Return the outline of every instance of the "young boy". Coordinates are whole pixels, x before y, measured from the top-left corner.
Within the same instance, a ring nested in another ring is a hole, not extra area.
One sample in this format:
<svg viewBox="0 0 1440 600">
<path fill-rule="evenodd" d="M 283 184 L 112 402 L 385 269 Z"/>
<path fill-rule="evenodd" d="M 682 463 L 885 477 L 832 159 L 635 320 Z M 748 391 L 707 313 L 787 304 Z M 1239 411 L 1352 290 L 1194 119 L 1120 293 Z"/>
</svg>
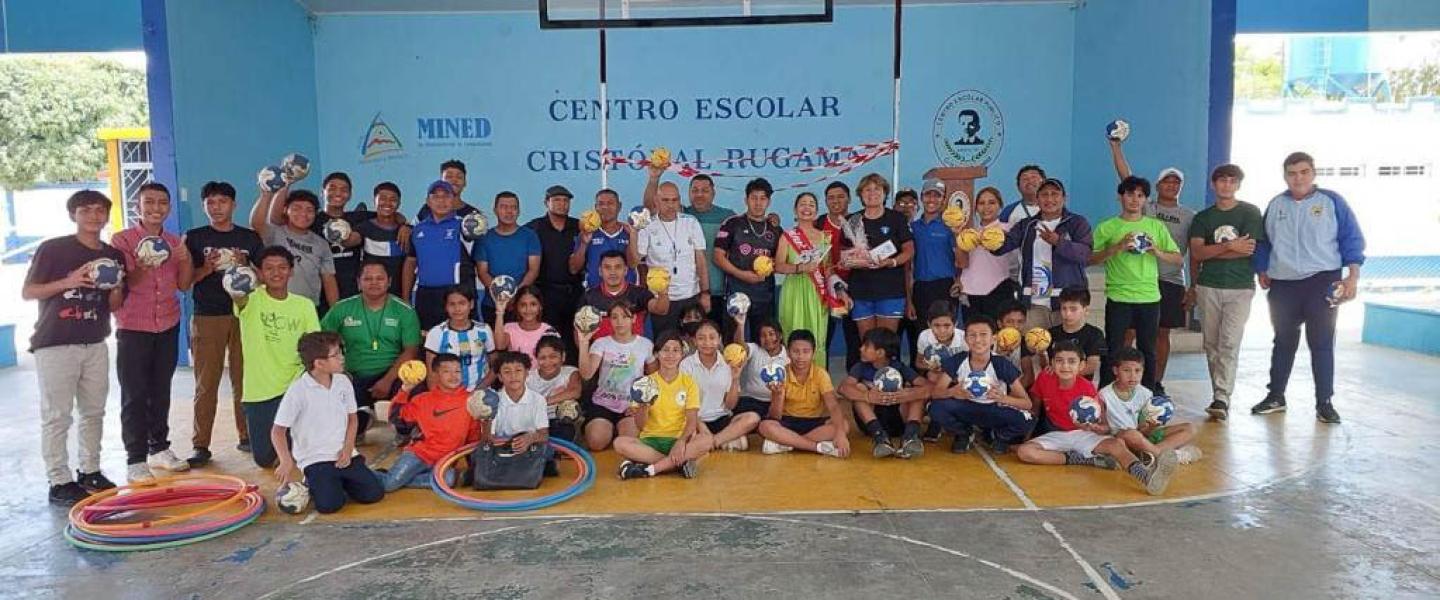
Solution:
<svg viewBox="0 0 1440 600">
<path fill-rule="evenodd" d="M 599 268 L 600 278 L 599 282 L 584 293 L 584 304 L 592 306 L 600 310 L 602 314 L 608 314 L 609 308 L 619 301 L 624 300 L 636 307 L 634 317 L 631 321 L 633 330 L 636 335 L 643 335 L 645 330 L 645 319 L 647 314 L 666 315 L 670 310 L 670 301 L 667 292 L 658 295 L 643 287 L 631 285 L 627 279 L 627 265 L 625 255 L 618 250 L 610 250 L 601 255 Z M 596 336 L 603 337 L 610 335 L 613 330 L 613 325 L 608 318 L 603 318 Z"/>
<path fill-rule="evenodd" d="M 1073 288 L 1062 291 L 1059 299 L 1061 319 L 1061 324 L 1048 329 L 1053 344 L 1068 340 L 1073 341 L 1079 346 L 1087 358 L 1082 366 L 1081 376 L 1094 383 L 1100 366 L 1101 357 L 1107 353 L 1105 333 L 1099 328 L 1086 322 L 1091 296 L 1087 289 Z M 1043 352 L 1036 355 L 1036 360 L 1042 368 L 1048 368 L 1048 355 Z"/>
<path fill-rule="evenodd" d="M 118 286 L 108 291 L 98 288 L 89 268 L 94 261 L 107 258 L 123 266 L 124 254 L 99 239 L 109 219 L 111 201 L 98 191 L 86 190 L 71 194 L 65 206 L 76 227 L 76 234 L 47 240 L 38 246 L 21 292 L 24 300 L 39 300 L 37 320 L 29 348 L 35 356 L 41 397 L 42 454 L 50 487 L 48 494 L 51 504 L 68 507 L 95 492 L 116 487 L 100 470 L 100 448 L 109 380 L 109 353 L 105 340 L 110 334 L 110 312 L 121 305 L 124 291 Z M 67 445 L 73 410 L 79 413 L 78 439 L 79 469 L 73 476 L 69 469 Z"/>
<path fill-rule="evenodd" d="M 1010 328 L 1019 331 L 1022 335 L 1020 342 L 1013 347 L 1002 348 L 997 343 L 995 353 L 1005 358 L 1020 369 L 1022 374 L 1022 383 L 1027 389 L 1035 380 L 1036 371 L 1032 354 L 1023 342 L 1023 335 L 1026 330 L 1027 314 L 1025 307 L 1017 302 L 1008 302 L 1001 307 L 998 325 L 1000 329 Z"/>
<path fill-rule="evenodd" d="M 987 432 L 989 444 L 996 454 L 1006 453 L 1011 444 L 1020 443 L 1033 428 L 1032 403 L 1021 382 L 1021 371 L 1006 359 L 992 353 L 995 324 L 987 315 L 977 314 L 966 320 L 964 338 L 968 351 L 947 357 L 938 371 L 935 383 L 935 399 L 930 402 L 928 411 L 932 421 L 954 436 L 951 448 L 952 453 L 967 453 L 972 444 L 972 431 L 976 426 Z M 976 395 L 969 385 L 971 374 L 983 374 L 988 390 Z"/>
<path fill-rule="evenodd" d="M 259 467 L 270 468 L 276 466 L 277 454 L 269 436 L 262 432 L 271 431 L 280 402 L 288 387 L 305 370 L 296 349 L 301 336 L 320 329 L 314 304 L 310 299 L 287 291 L 295 258 L 287 249 L 273 245 L 261 251 L 257 258 L 263 289 L 234 299 L 234 311 L 239 320 L 244 362 L 242 407 L 246 418 L 247 430 L 256 434 L 251 439 L 253 460 Z"/>
<path fill-rule="evenodd" d="M 1114 381 L 1100 391 L 1100 399 L 1104 402 L 1107 421 L 1115 437 L 1123 441 L 1129 449 L 1142 457 L 1147 464 L 1166 451 L 1174 451 L 1180 464 L 1190 464 L 1199 460 L 1203 454 L 1197 446 L 1187 444 L 1195 437 L 1194 427 L 1189 423 L 1162 425 L 1147 423 L 1142 411 L 1154 395 L 1141 384 L 1144 357 L 1134 348 L 1121 348 L 1113 356 Z"/>
<path fill-rule="evenodd" d="M 340 299 L 331 245 L 323 237 L 311 229 L 321 206 L 318 197 L 308 190 L 296 190 L 292 192 L 288 184 L 273 193 L 263 190 L 251 212 L 251 227 L 269 244 L 286 248 L 295 258 L 292 262 L 293 277 L 288 280 L 293 293 L 309 299 L 315 306 L 331 306 Z"/>
<path fill-rule="evenodd" d="M 1081 397 L 1098 398 L 1098 393 L 1093 384 L 1078 375 L 1084 358 L 1083 353 L 1075 343 L 1067 341 L 1050 347 L 1050 369 L 1038 375 L 1030 391 L 1030 396 L 1040 403 L 1054 431 L 1033 438 L 1018 448 L 1017 456 L 1023 463 L 1055 465 L 1087 465 L 1105 469 L 1123 469 L 1143 485 L 1149 495 L 1163 494 L 1176 467 L 1177 457 L 1173 451 L 1161 452 L 1154 464 L 1148 468 L 1135 457 L 1122 441 L 1108 435 L 1110 428 L 1103 423 L 1103 415 L 1100 423 L 1074 423 L 1069 414 L 1072 401 Z"/>
<path fill-rule="evenodd" d="M 935 352 L 941 361 L 952 356 L 965 353 L 967 348 L 964 338 L 956 335 L 954 307 L 948 302 L 936 300 L 928 308 L 927 315 L 929 328 L 919 333 L 916 343 L 917 350 L 914 363 L 933 385 L 937 380 L 941 370 L 938 364 L 931 364 L 927 358 L 928 353 Z M 943 432 L 939 424 L 932 418 L 922 437 L 925 442 L 938 442 Z"/>
<path fill-rule="evenodd" d="M 591 339 L 596 333 L 586 334 L 576 328 L 575 336 L 580 352 L 579 369 L 581 377 L 586 380 L 599 375 L 595 388 L 584 408 L 586 444 L 591 451 L 600 451 L 609 446 L 617 435 L 633 437 L 638 431 L 638 426 L 629 410 L 631 385 L 654 367 L 653 346 L 650 340 L 634 333 L 635 307 L 627 301 L 621 300 L 608 310 L 609 319 L 614 325 L 614 332 L 609 336 L 600 338 L 592 344 Z"/>
<path fill-rule="evenodd" d="M 507 443 L 515 452 L 525 452 L 538 443 L 544 450 L 550 464 L 553 459 L 553 451 L 548 444 L 549 421 L 545 397 L 525 386 L 531 365 L 529 356 L 522 353 L 506 351 L 497 354 L 496 369 L 502 387 L 486 441 Z M 556 473 L 553 463 L 545 467 L 546 473 Z"/>
<path fill-rule="evenodd" d="M 463 285 L 453 285 L 443 295 L 446 320 L 436 325 L 427 332 L 424 343 L 426 357 L 432 371 L 434 357 L 442 353 L 451 353 L 460 357 L 462 370 L 462 387 L 471 391 L 480 388 L 488 388 L 494 380 L 494 373 L 489 367 L 491 354 L 496 350 L 495 337 L 489 325 L 472 319 L 474 309 L 475 291 Z"/>
<path fill-rule="evenodd" d="M 771 386 L 772 394 L 769 413 L 757 430 L 765 440 L 761 451 L 766 454 L 778 454 L 797 448 L 839 458 L 847 458 L 851 452 L 848 437 L 848 420 L 840 409 L 829 374 L 813 365 L 816 341 L 812 333 L 804 329 L 794 331 L 789 335 L 787 352 L 797 360 L 787 368 L 784 382 Z"/>
<path fill-rule="evenodd" d="M 923 454 L 923 444 L 920 438 L 920 422 L 924 413 L 925 401 L 929 398 L 931 383 L 899 360 L 899 340 L 896 332 L 883 328 L 875 328 L 862 335 L 861 362 L 851 369 L 839 390 L 841 395 L 851 401 L 862 430 L 874 441 L 873 456 L 879 458 L 894 456 L 901 458 L 917 458 Z M 887 367 L 894 368 L 909 385 L 895 392 L 886 392 L 875 389 L 874 381 L 876 374 Z M 892 445 L 891 437 L 902 437 L 902 445 L 898 450 Z"/>
<path fill-rule="evenodd" d="M 417 384 L 403 383 L 392 401 L 391 412 L 401 420 L 413 424 L 418 433 L 385 473 L 379 475 L 386 494 L 404 487 L 429 488 L 433 466 L 447 455 L 465 444 L 480 439 L 479 423 L 467 409 L 470 392 L 462 385 L 462 360 L 456 354 L 442 353 L 434 357 L 431 363 L 435 375 L 430 379 L 435 385 L 414 397 L 410 395 Z"/>
<path fill-rule="evenodd" d="M 294 469 L 298 466 L 301 470 L 317 511 L 324 515 L 340 510 L 350 498 L 365 505 L 383 500 L 385 491 L 374 472 L 366 467 L 364 457 L 356 452 L 353 441 L 358 427 L 357 408 L 353 386 L 344 373 L 345 360 L 339 335 L 332 332 L 311 332 L 301 336 L 296 349 L 307 371 L 289 385 L 279 404 L 269 436 L 280 462 L 275 472 L 282 487 L 292 481 Z"/>
<path fill-rule="evenodd" d="M 677 468 L 686 479 L 696 478 L 699 459 L 707 454 L 713 446 L 713 439 L 699 421 L 700 391 L 694 379 L 678 368 L 684 354 L 678 331 L 672 330 L 660 335 L 657 354 L 658 369 L 649 376 L 658 390 L 658 397 L 647 407 L 633 403 L 628 410 L 640 428 L 638 437 L 622 436 L 615 439 L 615 449 L 625 460 L 620 464 L 619 475 L 622 480 L 651 477 Z"/>
<path fill-rule="evenodd" d="M 742 314 L 735 319 L 736 325 L 732 334 L 734 343 L 744 344 L 747 350 L 745 363 L 742 367 L 738 400 L 733 413 L 738 414 L 750 412 L 764 418 L 769 415 L 772 390 L 760 377 L 760 370 L 773 363 L 784 367 L 790 363 L 779 324 L 771 318 L 762 318 L 756 327 L 758 343 L 746 341 L 746 328 L 747 315 Z"/>
<path fill-rule="evenodd" d="M 582 394 L 582 380 L 576 367 L 564 364 L 566 357 L 564 341 L 557 336 L 544 336 L 536 343 L 536 366 L 527 376 L 526 387 L 546 399 L 550 435 L 573 442 L 576 438 L 576 424 L 579 414 L 578 402 Z"/>
</svg>

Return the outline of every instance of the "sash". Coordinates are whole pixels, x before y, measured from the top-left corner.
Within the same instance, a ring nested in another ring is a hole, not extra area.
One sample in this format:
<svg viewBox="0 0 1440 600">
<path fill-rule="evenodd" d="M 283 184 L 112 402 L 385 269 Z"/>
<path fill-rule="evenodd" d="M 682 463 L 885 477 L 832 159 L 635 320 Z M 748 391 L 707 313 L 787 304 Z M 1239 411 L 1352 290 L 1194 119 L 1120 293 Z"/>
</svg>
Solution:
<svg viewBox="0 0 1440 600">
<path fill-rule="evenodd" d="M 830 292 L 821 268 L 809 273 L 809 278 L 817 293 L 826 307 L 831 308 L 843 306 L 843 302 Z M 802 259 L 808 255 L 813 255 L 816 251 L 815 247 L 800 228 L 796 228 L 783 232 L 791 245 Z M 828 248 L 821 262 L 828 259 L 829 253 Z"/>
</svg>

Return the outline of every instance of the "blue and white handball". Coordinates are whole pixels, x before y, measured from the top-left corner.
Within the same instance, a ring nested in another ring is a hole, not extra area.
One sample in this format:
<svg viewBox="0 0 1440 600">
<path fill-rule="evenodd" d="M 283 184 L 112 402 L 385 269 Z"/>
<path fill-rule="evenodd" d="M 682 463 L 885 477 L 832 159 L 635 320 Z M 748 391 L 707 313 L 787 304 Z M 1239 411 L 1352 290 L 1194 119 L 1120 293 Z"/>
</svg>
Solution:
<svg viewBox="0 0 1440 600">
<path fill-rule="evenodd" d="M 1131 127 L 1129 123 L 1123 120 L 1117 119 L 1106 125 L 1106 137 L 1111 140 L 1124 142 L 1131 133 Z"/>
<path fill-rule="evenodd" d="M 785 366 L 778 361 L 774 361 L 761 368 L 759 375 L 762 382 L 768 385 L 773 385 L 785 382 Z"/>
<path fill-rule="evenodd" d="M 1237 229 L 1232 225 L 1221 225 L 1214 230 L 1213 237 L 1215 244 L 1222 244 L 1239 238 Z"/>
<path fill-rule="evenodd" d="M 646 376 L 638 379 L 632 384 L 630 395 L 630 401 L 635 404 L 646 405 L 654 404 L 659 395 L 659 388 L 654 379 L 650 376 Z"/>
<path fill-rule="evenodd" d="M 461 228 L 462 236 L 467 240 L 474 240 L 484 235 L 488 230 L 488 220 L 484 214 L 478 210 L 465 216 L 461 221 Z"/>
<path fill-rule="evenodd" d="M 727 302 L 727 313 L 732 317 L 738 317 L 742 315 L 747 314 L 751 306 L 751 301 L 748 295 L 742 292 L 736 292 L 730 296 Z"/>
<path fill-rule="evenodd" d="M 282 175 L 281 167 L 273 165 L 261 169 L 257 176 L 258 186 L 266 192 L 273 193 L 285 186 L 286 182 Z"/>
<path fill-rule="evenodd" d="M 293 183 L 302 180 L 309 174 L 310 166 L 310 162 L 308 158 L 303 155 L 296 153 L 291 153 L 282 158 L 280 167 L 281 175 L 287 183 Z"/>
<path fill-rule="evenodd" d="M 1337 307 L 1344 302 L 1343 293 L 1344 286 L 1343 281 L 1337 281 L 1328 286 L 1325 298 L 1328 306 L 1333 309 Z"/>
<path fill-rule="evenodd" d="M 1086 396 L 1082 396 L 1073 400 L 1070 405 L 1069 415 L 1075 424 L 1096 424 L 1100 422 L 1101 416 L 1101 408 L 1099 402 L 1094 398 Z"/>
<path fill-rule="evenodd" d="M 966 391 L 970 395 L 973 400 L 985 399 L 991 388 L 991 382 L 987 373 L 983 371 L 971 371 L 966 377 L 963 384 Z"/>
<path fill-rule="evenodd" d="M 1172 400 L 1168 396 L 1162 395 L 1154 395 L 1141 409 L 1141 415 L 1145 423 L 1151 425 L 1166 425 L 1171 421 L 1175 413 L 1175 407 Z"/>
<path fill-rule="evenodd" d="M 148 236 L 141 239 L 137 244 L 135 252 L 137 261 L 151 268 L 157 267 L 165 262 L 171 255 L 171 245 L 161 236 Z"/>
<path fill-rule="evenodd" d="M 497 304 L 508 304 L 515 294 L 517 289 L 517 282 L 512 276 L 506 275 L 501 275 L 494 278 L 491 283 L 490 292 L 492 297 Z"/>
<path fill-rule="evenodd" d="M 122 283 L 124 276 L 124 268 L 115 260 L 108 258 L 100 258 L 89 263 L 89 275 L 95 287 L 104 290 L 114 289 Z"/>
<path fill-rule="evenodd" d="M 937 369 L 941 367 L 944 359 L 941 352 L 941 347 L 937 344 L 931 344 L 920 349 L 922 358 L 922 363 L 929 369 Z"/>
<path fill-rule="evenodd" d="M 899 371 L 893 367 L 886 367 L 877 371 L 873 381 L 874 388 L 878 391 L 892 393 L 901 391 L 903 384 L 903 380 Z"/>
<path fill-rule="evenodd" d="M 474 391 L 467 400 L 467 409 L 473 418 L 484 420 L 492 418 L 498 410 L 500 399 L 498 391 L 482 386 Z"/>
<path fill-rule="evenodd" d="M 342 218 L 336 218 L 328 221 L 323 228 L 325 238 L 331 245 L 339 245 L 352 234 L 352 228 L 348 221 Z"/>
<path fill-rule="evenodd" d="M 230 267 L 223 272 L 221 284 L 224 290 L 233 297 L 241 297 L 252 293 L 257 287 L 259 278 L 257 272 L 250 266 L 241 265 Z"/>
<path fill-rule="evenodd" d="M 310 500 L 310 494 L 307 486 L 303 483 L 297 481 L 288 483 L 279 487 L 276 492 L 275 503 L 280 510 L 288 514 L 300 514 L 308 508 Z"/>
<path fill-rule="evenodd" d="M 643 229 L 652 222 L 652 215 L 650 211 L 642 206 L 637 206 L 631 210 L 628 218 L 633 228 L 637 230 Z"/>
<path fill-rule="evenodd" d="M 1149 250 L 1154 244 L 1149 235 L 1143 232 L 1137 232 L 1133 237 L 1129 247 L 1129 251 L 1136 254 L 1143 254 Z"/>
</svg>

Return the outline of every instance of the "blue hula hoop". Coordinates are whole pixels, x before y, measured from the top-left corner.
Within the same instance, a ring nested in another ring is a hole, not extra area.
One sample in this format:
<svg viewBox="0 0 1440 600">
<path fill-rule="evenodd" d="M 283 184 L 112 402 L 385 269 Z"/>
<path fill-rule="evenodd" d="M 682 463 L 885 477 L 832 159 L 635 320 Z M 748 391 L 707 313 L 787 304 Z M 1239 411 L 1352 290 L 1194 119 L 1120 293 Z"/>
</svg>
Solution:
<svg viewBox="0 0 1440 600">
<path fill-rule="evenodd" d="M 593 457 L 585 450 L 572 442 L 556 438 L 551 438 L 547 441 L 551 447 L 568 451 L 583 461 L 586 471 L 585 476 L 563 490 L 535 498 L 509 501 L 486 500 L 462 496 L 447 490 L 443 478 L 444 469 L 438 468 L 432 470 L 431 487 L 440 497 L 452 503 L 468 509 L 496 512 L 520 512 L 549 507 L 566 501 L 588 490 L 594 483 L 596 467 Z M 460 448 L 447 456 L 436 464 L 441 466 L 448 465 L 458 455 L 468 453 L 473 445 Z"/>
</svg>

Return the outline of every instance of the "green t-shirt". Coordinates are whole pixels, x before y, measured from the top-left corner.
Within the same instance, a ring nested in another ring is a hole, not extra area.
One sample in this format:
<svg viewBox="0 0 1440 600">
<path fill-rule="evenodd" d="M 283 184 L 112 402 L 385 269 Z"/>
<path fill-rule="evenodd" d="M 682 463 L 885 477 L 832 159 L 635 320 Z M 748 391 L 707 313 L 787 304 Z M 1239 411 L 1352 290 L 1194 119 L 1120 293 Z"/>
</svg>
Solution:
<svg viewBox="0 0 1440 600">
<path fill-rule="evenodd" d="M 288 387 L 303 371 L 297 348 L 298 341 L 303 334 L 320 330 L 315 304 L 310 299 L 292 292 L 283 300 L 276 300 L 262 289 L 250 295 L 244 307 L 236 305 L 233 309 L 239 321 L 244 364 L 242 402 L 256 402 L 270 400 L 283 395 Z M 263 431 L 256 435 L 266 435 Z"/>
<path fill-rule="evenodd" d="M 699 222 L 706 241 L 706 249 L 714 248 L 715 239 L 721 224 L 728 218 L 736 214 L 733 210 L 712 204 L 711 210 L 704 212 L 694 211 L 690 206 L 684 206 L 683 212 L 696 218 Z M 707 250 L 706 256 L 709 272 L 710 294 L 719 295 L 723 293 L 724 273 L 715 265 Z"/>
<path fill-rule="evenodd" d="M 1192 222 L 1188 235 L 1190 239 L 1201 238 L 1207 246 L 1217 244 L 1222 240 L 1247 235 L 1258 242 L 1265 239 L 1263 216 L 1255 205 L 1238 200 L 1236 205 L 1229 210 L 1221 210 L 1213 205 L 1198 213 Z M 1198 285 L 1222 289 L 1253 289 L 1255 277 L 1250 256 L 1237 258 L 1215 258 L 1200 263 L 1199 274 L 1195 280 Z"/>
<path fill-rule="evenodd" d="M 421 336 L 417 313 L 407 304 L 393 296 L 389 296 L 385 305 L 379 310 L 367 310 L 362 296 L 353 296 L 339 302 L 328 311 L 321 323 L 323 330 L 339 333 L 344 342 L 347 371 L 361 377 L 379 375 L 389 369 L 398 355 L 407 347 L 419 347 Z"/>
<path fill-rule="evenodd" d="M 1105 261 L 1106 298 L 1120 302 L 1133 303 L 1151 303 L 1160 301 L 1158 258 L 1150 253 L 1138 254 L 1124 250 Z M 1130 232 L 1142 232 L 1148 235 L 1157 249 L 1169 252 L 1177 252 L 1178 248 L 1164 223 L 1154 217 L 1143 217 L 1134 221 L 1127 221 L 1117 216 L 1103 221 L 1093 232 L 1093 249 L 1097 252 L 1123 240 Z"/>
</svg>

